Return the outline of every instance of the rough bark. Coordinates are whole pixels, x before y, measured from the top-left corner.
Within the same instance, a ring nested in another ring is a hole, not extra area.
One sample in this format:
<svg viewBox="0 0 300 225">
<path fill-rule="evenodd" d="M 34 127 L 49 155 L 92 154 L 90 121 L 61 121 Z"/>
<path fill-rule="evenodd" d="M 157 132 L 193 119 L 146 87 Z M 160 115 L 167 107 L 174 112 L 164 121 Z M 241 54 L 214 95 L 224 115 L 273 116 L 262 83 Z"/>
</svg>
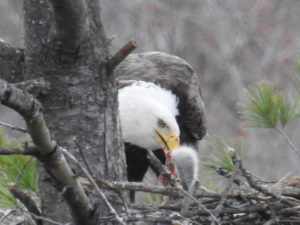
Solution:
<svg viewBox="0 0 300 225">
<path fill-rule="evenodd" d="M 77 52 L 82 40 L 88 31 L 88 25 L 87 6 L 85 0 L 62 0 L 64 1 L 56 0 L 50 0 L 52 6 L 54 10 L 54 18 L 57 29 L 57 36 L 60 43 L 59 43 L 64 52 L 67 53 L 73 54 Z"/>
<path fill-rule="evenodd" d="M 24 2 L 25 22 L 25 51 L 26 79 L 43 78 L 50 83 L 50 94 L 38 96 L 43 106 L 45 119 L 54 138 L 62 146 L 71 150 L 76 149 L 72 153 L 78 156 L 78 149 L 72 137 L 76 137 L 85 157 L 94 176 L 117 180 L 125 179 L 125 161 L 117 116 L 117 97 L 114 85 L 114 77 L 107 73 L 104 64 L 108 56 L 107 44 L 100 18 L 100 8 L 97 1 L 93 0 L 81 1 L 40 1 L 28 0 Z M 41 172 L 40 187 L 41 193 L 43 214 L 62 222 L 70 221 L 66 207 L 57 191 L 49 185 L 50 181 L 45 172 Z M 68 15 L 73 17 L 79 14 L 79 19 L 74 21 L 68 20 Z M 67 27 L 67 31 L 73 32 L 73 36 L 62 30 Z M 67 10 L 69 14 L 63 14 L 60 10 Z M 82 7 L 75 7 L 76 4 L 83 4 Z M 102 207 L 99 211 L 105 213 Z M 86 9 L 86 13 L 80 11 Z"/>
<path fill-rule="evenodd" d="M 0 102 L 19 113 L 24 119 L 26 123 L 28 132 L 30 135 L 33 143 L 35 147 L 29 151 L 42 162 L 44 166 L 55 180 L 58 190 L 63 192 L 64 199 L 67 202 L 71 212 L 73 221 L 75 225 L 88 224 L 93 225 L 96 220 L 96 214 L 92 213 L 95 211 L 90 203 L 86 194 L 83 188 L 79 183 L 66 160 L 62 154 L 61 149 L 51 137 L 43 116 L 41 104 L 31 95 L 11 85 L 0 79 Z M 19 199 L 23 202 L 27 201 L 22 196 Z"/>
<path fill-rule="evenodd" d="M 24 50 L 19 48 L 15 48 L 4 42 L 3 43 L 0 39 L 0 70 L 1 78 L 4 79 L 9 82 L 18 82 L 23 80 L 24 62 Z"/>
</svg>

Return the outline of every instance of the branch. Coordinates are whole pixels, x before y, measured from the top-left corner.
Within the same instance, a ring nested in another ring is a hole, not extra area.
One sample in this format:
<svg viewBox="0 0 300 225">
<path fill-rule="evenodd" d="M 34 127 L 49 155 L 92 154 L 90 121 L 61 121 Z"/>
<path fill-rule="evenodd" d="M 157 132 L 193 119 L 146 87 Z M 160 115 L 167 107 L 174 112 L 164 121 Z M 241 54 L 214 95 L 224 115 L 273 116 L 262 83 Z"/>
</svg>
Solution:
<svg viewBox="0 0 300 225">
<path fill-rule="evenodd" d="M 43 115 L 41 111 L 41 104 L 34 98 L 29 94 L 11 85 L 0 79 L 0 100 L 3 105 L 5 105 L 19 113 L 24 119 L 27 125 L 28 131 L 34 143 L 40 151 L 40 153 L 45 155 L 49 153 L 53 152 L 56 146 L 55 142 L 51 141 L 50 134 L 44 120 Z"/>
<path fill-rule="evenodd" d="M 183 197 L 183 195 L 175 188 L 166 186 L 152 185 L 146 185 L 142 183 L 138 182 L 120 182 L 114 181 L 112 182 L 97 178 L 94 178 L 95 181 L 100 188 L 106 189 L 114 191 L 138 191 L 152 193 L 175 197 Z M 81 177 L 80 176 L 79 181 L 84 185 L 92 186 L 91 182 L 86 178 L 85 177 Z"/>
<path fill-rule="evenodd" d="M 275 130 L 283 137 L 294 152 L 300 157 L 300 151 L 288 136 L 285 132 L 277 127 L 275 127 Z"/>
<path fill-rule="evenodd" d="M 1 213 L 2 216 L 3 214 L 3 216 L 0 221 L 1 225 L 3 221 L 8 220 L 8 219 L 10 215 L 15 213 L 17 210 L 15 209 L 10 210 L 5 216 L 5 213 Z"/>
<path fill-rule="evenodd" d="M 237 161 L 240 161 L 240 167 L 239 165 L 240 170 L 244 176 L 247 180 L 251 187 L 266 195 L 268 195 L 280 201 L 281 201 L 287 205 L 292 207 L 295 205 L 290 202 L 292 201 L 289 201 L 283 198 L 283 196 L 274 193 L 263 187 L 256 182 L 254 180 L 252 177 L 243 166 L 239 158 Z"/>
<path fill-rule="evenodd" d="M 15 198 L 20 200 L 28 210 L 31 213 L 37 216 L 41 216 L 41 213 L 36 204 L 31 198 L 30 196 L 18 188 L 17 186 L 13 185 L 9 185 L 8 188 L 11 193 Z M 41 225 L 44 223 L 39 219 L 34 218 L 35 221 L 37 225 Z"/>
<path fill-rule="evenodd" d="M 92 175 L 92 171 L 89 166 L 88 163 L 85 158 L 83 153 L 83 149 L 81 147 L 79 142 L 78 141 L 76 136 L 75 136 L 72 138 L 75 144 L 78 149 L 82 160 L 86 168 L 90 175 Z"/>
<path fill-rule="evenodd" d="M 29 94 L 15 87 L 0 79 L 0 102 L 5 105 L 13 109 L 22 115 L 26 123 L 29 133 L 36 148 L 36 152 L 39 160 L 43 162 L 47 170 L 55 179 L 58 182 L 65 188 L 65 192 L 64 197 L 71 211 L 74 223 L 79 225 L 86 224 L 94 224 L 93 208 L 88 199 L 81 184 L 76 180 L 75 176 L 55 141 L 51 140 L 50 134 L 43 117 L 41 105 L 38 101 Z"/>
<path fill-rule="evenodd" d="M 216 217 L 213 212 L 212 212 L 208 209 L 202 204 L 194 197 L 187 192 L 180 188 L 177 188 L 183 195 L 191 199 L 192 200 L 203 210 L 211 217 L 214 224 L 220 225 L 219 221 Z"/>
<path fill-rule="evenodd" d="M 35 156 L 37 154 L 37 150 L 36 147 L 31 147 L 33 146 L 27 147 L 29 146 L 26 146 L 22 147 L 0 147 L 0 155 L 30 155 Z"/>
<path fill-rule="evenodd" d="M 72 161 L 76 163 L 76 164 L 81 170 L 88 178 L 89 180 L 95 188 L 97 192 L 101 197 L 110 211 L 110 213 L 112 213 L 117 221 L 121 224 L 124 225 L 126 225 L 119 216 L 116 211 L 108 200 L 105 195 L 99 188 L 97 184 L 90 174 L 87 169 L 85 169 L 75 157 L 69 152 L 66 149 L 62 148 L 61 148 L 64 154 L 68 156 Z"/>
<path fill-rule="evenodd" d="M 28 211 L 23 210 L 21 210 L 25 213 L 31 216 L 36 220 L 44 221 L 50 223 L 50 224 L 59 225 L 69 225 L 69 223 L 61 223 L 53 220 L 49 218 L 47 218 L 43 216 L 39 216 Z"/>
<path fill-rule="evenodd" d="M 182 198 L 183 196 L 181 192 L 176 188 L 168 186 L 150 185 L 148 184 L 146 185 L 140 182 L 126 182 L 108 181 L 103 179 L 97 178 L 93 178 L 99 187 L 105 189 L 119 192 L 120 191 L 137 191 L 142 192 L 159 194 L 168 196 Z M 280 192 L 284 196 L 286 196 L 300 199 L 300 188 L 294 187 L 271 187 L 276 192 Z M 196 198 L 210 198 L 218 200 L 222 198 L 223 194 L 213 192 L 201 191 L 196 193 Z M 92 186 L 91 182 L 85 177 L 79 177 L 80 183 L 84 185 Z M 253 192 L 249 194 L 244 194 L 243 197 L 256 200 L 256 196 L 254 196 Z M 234 198 L 237 196 L 228 193 L 226 198 Z"/>
<path fill-rule="evenodd" d="M 235 167 L 231 177 L 230 177 L 221 197 L 221 199 L 215 210 L 216 210 L 216 217 L 218 217 L 223 208 L 224 205 L 229 193 L 231 188 L 238 173 L 241 161 L 239 160 L 237 160 L 235 164 Z"/>
<path fill-rule="evenodd" d="M 193 205 L 191 208 L 184 216 L 198 222 L 204 220 L 205 222 L 199 224 L 211 224 L 212 215 L 222 215 L 219 220 L 219 223 L 223 223 L 228 218 L 236 218 L 236 224 L 245 224 L 238 220 L 244 218 L 242 214 L 253 215 L 253 213 L 265 212 L 269 212 L 270 207 L 278 211 L 283 214 L 297 215 L 297 208 L 287 208 L 285 204 L 273 198 L 268 198 L 260 196 L 257 196 L 258 192 L 254 192 L 252 188 L 246 188 L 244 187 L 242 192 L 238 194 L 236 193 L 233 194 L 227 193 L 226 202 L 229 204 L 224 204 L 222 208 L 217 209 L 217 205 L 219 205 L 222 198 L 225 198 L 224 193 L 220 194 L 212 192 L 200 191 L 202 192 L 197 193 L 194 199 L 191 199 L 198 205 L 200 204 L 206 208 L 201 207 L 196 209 Z M 129 190 L 156 193 L 174 197 L 176 197 L 176 203 L 180 203 L 177 198 L 182 198 L 188 196 L 189 198 L 193 197 L 184 193 L 179 188 L 160 186 L 146 185 L 141 183 L 127 182 L 110 182 L 103 180 L 95 179 L 97 185 L 101 188 L 119 192 Z M 149 216 L 158 221 L 161 217 L 155 213 L 162 210 L 168 210 L 163 213 L 168 221 L 167 216 L 175 212 L 180 212 L 182 205 L 178 204 L 174 205 L 166 205 L 162 206 L 158 209 L 156 206 L 150 205 L 138 205 L 129 205 L 131 212 L 130 216 L 124 215 L 125 219 L 127 216 L 127 222 L 147 220 Z M 286 187 L 276 189 L 275 192 L 280 191 L 284 195 L 288 196 L 289 194 L 300 197 L 300 188 L 294 188 Z M 80 177 L 79 179 L 82 184 L 93 186 L 87 178 Z M 193 217 L 201 216 L 201 220 Z M 109 221 L 115 218 L 107 218 L 105 219 Z M 146 211 L 148 215 L 141 215 Z M 257 202 L 254 206 L 253 202 Z M 133 211 L 134 209 L 135 215 L 133 215 Z M 238 163 L 236 168 L 239 168 Z M 119 214 L 119 215 L 123 216 L 123 214 Z M 103 223 L 105 220 L 103 217 Z M 230 221 L 227 223 L 231 224 Z"/>
<path fill-rule="evenodd" d="M 28 131 L 27 130 L 23 128 L 17 127 L 13 125 L 3 122 L 0 121 L 0 125 L 11 129 L 19 131 L 23 133 L 28 133 Z"/>
<path fill-rule="evenodd" d="M 83 37 L 87 35 L 88 28 L 89 28 L 87 20 L 87 10 L 86 1 L 82 0 L 50 0 L 51 6 L 52 4 L 54 17 L 56 24 L 56 29 L 57 33 L 63 52 L 70 54 L 76 54 L 83 39 Z"/>
<path fill-rule="evenodd" d="M 137 46 L 136 42 L 133 40 L 131 40 L 122 47 L 106 64 L 106 67 L 108 71 L 109 74 L 111 74 L 116 67 L 134 50 Z"/>
<path fill-rule="evenodd" d="M 11 46 L 7 43 L 3 42 L 0 39 L 0 70 L 1 78 L 4 79 L 8 80 L 10 82 L 18 82 L 22 80 L 23 79 L 24 63 L 24 50 L 19 48 L 15 48 Z"/>
</svg>

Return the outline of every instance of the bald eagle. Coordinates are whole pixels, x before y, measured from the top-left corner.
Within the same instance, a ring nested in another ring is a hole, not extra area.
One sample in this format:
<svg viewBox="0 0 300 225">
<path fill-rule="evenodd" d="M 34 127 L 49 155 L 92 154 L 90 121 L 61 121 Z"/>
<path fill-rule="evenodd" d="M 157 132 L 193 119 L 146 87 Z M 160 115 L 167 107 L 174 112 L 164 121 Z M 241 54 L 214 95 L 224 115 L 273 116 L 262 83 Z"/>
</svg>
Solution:
<svg viewBox="0 0 300 225">
<path fill-rule="evenodd" d="M 182 59 L 176 56 L 158 52 L 145 52 L 147 53 L 132 54 L 127 57 L 114 71 L 119 87 L 119 109 L 122 132 L 125 144 L 125 149 L 127 164 L 128 181 L 141 181 L 150 165 L 146 157 L 147 152 L 142 149 L 153 150 L 154 154 L 165 164 L 167 154 L 179 145 L 179 138 L 181 143 L 196 147 L 197 149 L 197 143 L 206 133 L 206 121 L 204 113 L 204 105 L 200 89 L 200 83 L 196 74 L 190 65 Z"/>
</svg>

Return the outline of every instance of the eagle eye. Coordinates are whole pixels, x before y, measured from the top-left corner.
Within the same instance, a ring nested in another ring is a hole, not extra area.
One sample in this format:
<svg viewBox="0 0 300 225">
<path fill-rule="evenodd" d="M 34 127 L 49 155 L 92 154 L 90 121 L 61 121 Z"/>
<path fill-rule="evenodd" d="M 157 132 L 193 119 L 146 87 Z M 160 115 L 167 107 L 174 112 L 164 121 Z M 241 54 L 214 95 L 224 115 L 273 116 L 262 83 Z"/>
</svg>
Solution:
<svg viewBox="0 0 300 225">
<path fill-rule="evenodd" d="M 160 119 L 159 121 L 158 119 L 158 126 L 161 128 L 165 128 L 167 126 L 165 122 L 164 121 Z"/>
</svg>

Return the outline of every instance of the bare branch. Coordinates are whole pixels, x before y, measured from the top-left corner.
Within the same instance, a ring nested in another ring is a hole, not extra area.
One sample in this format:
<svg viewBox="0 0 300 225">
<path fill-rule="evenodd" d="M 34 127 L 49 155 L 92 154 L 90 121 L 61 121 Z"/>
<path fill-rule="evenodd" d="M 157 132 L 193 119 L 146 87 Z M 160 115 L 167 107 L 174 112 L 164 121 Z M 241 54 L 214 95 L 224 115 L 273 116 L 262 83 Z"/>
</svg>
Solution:
<svg viewBox="0 0 300 225">
<path fill-rule="evenodd" d="M 26 129 L 15 126 L 7 123 L 3 122 L 0 121 L 0 125 L 11 129 L 19 131 L 24 133 L 28 133 L 28 131 Z"/>
<path fill-rule="evenodd" d="M 91 175 L 93 175 L 92 171 L 89 166 L 87 162 L 83 153 L 83 151 L 81 147 L 79 141 L 78 143 L 77 137 L 73 137 L 73 140 L 75 144 L 78 149 L 83 162 L 87 170 L 90 174 Z"/>
<path fill-rule="evenodd" d="M 69 223 L 67 224 L 55 221 L 49 218 L 47 218 L 43 216 L 39 216 L 35 214 L 28 211 L 22 210 L 23 212 L 30 215 L 36 220 L 44 221 L 55 225 L 68 225 Z"/>
<path fill-rule="evenodd" d="M 208 213 L 208 214 L 212 219 L 213 223 L 218 224 L 216 225 L 220 225 L 219 221 L 216 217 L 213 212 L 208 209 L 200 202 L 194 197 L 187 192 L 180 188 L 177 188 L 183 195 L 189 198 L 195 202 L 198 206 L 206 212 Z"/>
<path fill-rule="evenodd" d="M 252 177 L 243 166 L 241 162 L 239 167 L 242 173 L 247 180 L 251 187 L 252 187 L 257 190 L 266 195 L 268 195 L 274 198 L 275 199 L 282 201 L 284 203 L 289 206 L 294 206 L 294 204 L 290 203 L 292 202 L 285 199 L 284 199 L 282 195 L 276 194 L 272 192 L 260 185 L 256 182 L 254 180 Z M 237 160 L 240 161 L 240 159 Z"/>
<path fill-rule="evenodd" d="M 21 190 L 15 185 L 9 185 L 9 190 L 15 198 L 19 199 L 24 205 L 28 210 L 30 212 L 34 214 L 34 215 L 41 216 L 41 213 L 36 204 L 29 195 L 24 192 Z M 34 218 L 35 221 L 37 225 L 41 225 L 43 224 L 41 220 L 39 219 Z"/>
<path fill-rule="evenodd" d="M 263 211 L 268 212 L 272 209 L 277 211 L 282 215 L 283 213 L 291 215 L 297 215 L 297 209 L 288 207 L 283 202 L 271 197 L 265 197 L 261 195 L 255 190 L 249 187 L 238 194 L 234 194 L 228 193 L 226 198 L 227 204 L 217 210 L 217 206 L 220 204 L 220 200 L 224 198 L 224 193 L 221 194 L 217 193 L 202 191 L 196 194 L 195 198 L 188 194 L 182 193 L 182 190 L 174 187 L 169 187 L 146 185 L 140 183 L 128 182 L 109 182 L 97 179 L 96 180 L 97 184 L 102 188 L 117 191 L 130 190 L 157 193 L 178 198 L 186 197 L 193 198 L 193 202 L 196 202 L 196 206 L 200 204 L 206 208 L 200 207 L 196 209 L 193 205 L 185 215 L 184 213 L 184 218 L 193 220 L 199 222 L 199 218 L 193 218 L 199 216 L 206 222 L 200 223 L 201 224 L 211 224 L 211 215 L 222 215 L 219 220 L 222 223 L 226 222 L 226 218 L 232 218 L 233 215 L 236 219 L 236 224 L 244 224 L 238 220 L 244 217 L 234 216 L 240 214 L 245 214 L 245 217 L 254 213 Z M 159 215 L 155 214 L 158 210 L 156 206 L 130 204 L 128 208 L 136 210 L 135 216 L 131 213 L 129 217 L 127 217 L 127 222 L 138 221 L 148 221 L 148 216 L 157 222 L 161 219 Z M 270 186 L 276 193 L 280 192 L 285 200 L 297 203 L 296 199 L 285 198 L 285 196 L 294 195 L 292 196 L 300 198 L 300 188 L 282 187 L 276 187 Z M 165 215 L 169 213 L 181 211 L 182 205 L 180 204 L 175 205 L 165 205 L 160 207 L 160 210 L 166 210 Z M 87 185 L 91 185 L 88 179 L 80 177 L 80 182 Z M 141 215 L 143 211 L 147 211 L 147 215 Z M 258 202 L 253 206 L 253 201 Z M 165 221 L 170 221 L 166 216 Z M 112 220 L 107 217 L 107 221 Z M 234 221 L 228 221 L 229 224 Z M 210 217 L 209 221 L 206 216 Z M 237 164 L 237 168 L 239 168 L 238 163 Z"/>
<path fill-rule="evenodd" d="M 11 85 L 0 79 L 0 99 L 2 104 L 7 106 L 14 110 L 22 115 L 27 125 L 28 131 L 32 139 L 34 144 L 40 149 L 40 153 L 45 155 L 55 150 L 56 144 L 55 142 L 51 141 L 50 134 L 44 120 L 43 115 L 41 111 L 41 104 L 34 98 L 29 94 Z"/>
<path fill-rule="evenodd" d="M 133 40 L 131 40 L 123 46 L 106 64 L 106 67 L 109 73 L 112 73 L 115 68 L 133 51 L 136 47 L 137 45 L 135 41 Z"/>
<path fill-rule="evenodd" d="M 27 125 L 29 133 L 35 146 L 38 157 L 44 164 L 48 171 L 56 181 L 60 183 L 65 188 L 64 197 L 71 211 L 75 224 L 81 225 L 84 224 L 94 224 L 93 209 L 93 207 L 90 203 L 80 183 L 76 180 L 75 176 L 63 155 L 60 149 L 51 138 L 49 131 L 45 123 L 42 112 L 40 103 L 29 94 L 15 87 L 0 79 L 0 99 L 1 103 L 13 109 L 22 115 Z"/>
<path fill-rule="evenodd" d="M 26 147 L 0 147 L 0 155 L 34 155 L 38 152 L 37 151 L 36 147 L 30 147 L 24 146 Z"/>
<path fill-rule="evenodd" d="M 105 195 L 99 188 L 97 184 L 88 171 L 88 170 L 83 167 L 80 163 L 70 152 L 63 148 L 61 148 L 64 154 L 68 156 L 72 161 L 76 163 L 76 164 L 88 178 L 89 180 L 95 188 L 97 192 L 101 197 L 110 211 L 110 213 L 112 213 L 117 221 L 121 224 L 124 225 L 126 225 L 123 221 L 119 216 L 114 208 L 108 200 Z"/>
<path fill-rule="evenodd" d="M 240 161 L 238 160 L 235 165 L 234 171 L 233 171 L 232 175 L 228 181 L 228 182 L 222 194 L 221 199 L 215 210 L 216 210 L 216 217 L 220 216 L 219 215 L 219 213 L 223 208 L 224 204 L 227 198 L 231 188 L 234 182 L 234 180 L 239 171 Z"/>
<path fill-rule="evenodd" d="M 95 181 L 100 188 L 116 191 L 138 191 L 142 192 L 160 194 L 168 196 L 182 198 L 183 196 L 181 192 L 176 188 L 168 186 L 164 186 L 144 184 L 139 182 L 125 182 L 109 181 L 98 178 L 94 178 Z M 287 196 L 300 199 L 300 188 L 294 187 L 276 187 L 270 186 L 275 193 L 280 192 L 283 196 Z M 223 194 L 215 193 L 217 192 L 198 191 L 195 196 L 197 198 L 210 198 L 218 200 L 222 198 Z M 92 186 L 92 185 L 88 179 L 84 177 L 80 177 L 79 180 L 81 184 L 85 185 Z M 249 194 L 243 194 L 244 197 L 248 199 L 258 199 L 252 192 Z M 228 193 L 226 198 L 234 198 L 237 196 Z"/>
<path fill-rule="evenodd" d="M 13 209 L 9 211 L 6 215 L 3 213 L 1 213 L 3 216 L 0 221 L 1 225 L 3 221 L 8 220 L 9 216 L 15 212 L 17 211 L 17 209 Z"/>
<path fill-rule="evenodd" d="M 142 183 L 138 182 L 120 182 L 114 181 L 112 182 L 97 178 L 94 178 L 95 181 L 100 188 L 116 191 L 122 191 L 126 190 L 131 191 L 137 191 L 153 193 L 165 195 L 169 196 L 178 197 L 182 196 L 178 190 L 172 187 L 155 185 L 146 185 Z M 86 178 L 84 177 L 80 177 L 80 179 L 79 179 L 82 184 L 91 186 L 92 185 L 90 181 Z"/>
<path fill-rule="evenodd" d="M 293 142 L 288 136 L 285 132 L 277 127 L 275 127 L 275 129 L 286 141 L 292 150 L 300 157 L 300 151 Z"/>
</svg>

